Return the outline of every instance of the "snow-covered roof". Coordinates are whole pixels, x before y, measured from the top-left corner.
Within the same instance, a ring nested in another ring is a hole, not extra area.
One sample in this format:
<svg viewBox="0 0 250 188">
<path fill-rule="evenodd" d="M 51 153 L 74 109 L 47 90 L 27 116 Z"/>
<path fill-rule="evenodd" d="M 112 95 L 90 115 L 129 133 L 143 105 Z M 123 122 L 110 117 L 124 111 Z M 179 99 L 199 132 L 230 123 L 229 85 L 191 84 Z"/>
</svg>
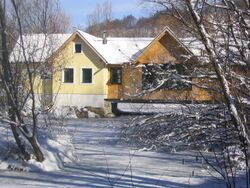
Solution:
<svg viewBox="0 0 250 188">
<path fill-rule="evenodd" d="M 95 37 L 89 34 L 82 31 L 78 30 L 79 34 L 84 38 L 85 38 L 90 45 L 106 60 L 108 64 L 120 64 L 130 62 L 135 60 L 143 51 L 145 47 L 146 47 L 152 42 L 153 38 L 122 38 L 108 37 L 107 39 L 107 43 L 103 45 L 103 39 L 98 37 Z"/>
<path fill-rule="evenodd" d="M 13 62 L 26 62 L 24 61 L 33 62 L 43 62 L 47 60 L 52 54 L 62 46 L 71 35 L 71 34 L 30 34 L 26 35 L 22 35 L 22 39 L 23 43 L 22 44 L 21 39 L 20 35 L 13 50 L 11 54 L 10 55 L 10 61 Z"/>
<path fill-rule="evenodd" d="M 103 59 L 105 63 L 113 65 L 126 63 L 135 61 L 142 53 L 154 40 L 158 40 L 161 35 L 159 33 L 159 37 L 153 38 L 131 38 L 111 37 L 107 37 L 107 43 L 103 45 L 103 38 L 96 37 L 80 30 L 78 30 L 72 34 L 31 34 L 22 36 L 23 41 L 23 45 L 25 52 L 26 60 L 30 62 L 44 62 L 66 42 L 72 35 L 77 34 Z M 190 37 L 191 38 L 185 38 L 177 39 L 180 43 L 182 45 L 191 52 L 197 57 L 203 55 L 204 47 L 200 41 L 194 38 Z M 23 63 L 25 60 L 22 48 L 21 38 L 20 36 L 10 56 L 10 61 L 14 62 L 18 61 Z M 165 28 L 162 33 L 163 34 L 166 30 L 172 35 L 174 35 L 169 28 Z"/>
<path fill-rule="evenodd" d="M 121 64 L 133 61 L 140 55 L 145 47 L 150 44 L 153 38 L 121 38 L 107 37 L 107 44 L 103 44 L 103 39 L 99 37 L 96 37 L 85 32 L 78 30 L 77 32 L 105 61 L 108 64 Z M 41 34 L 31 34 L 29 35 L 23 35 L 23 46 L 25 50 L 26 61 L 33 62 L 44 62 L 55 52 L 69 39 L 72 34 L 47 34 L 49 35 Z M 25 59 L 22 48 L 21 38 L 20 36 L 10 56 L 10 61 L 14 62 L 18 61 L 21 62 L 25 62 Z"/>
</svg>

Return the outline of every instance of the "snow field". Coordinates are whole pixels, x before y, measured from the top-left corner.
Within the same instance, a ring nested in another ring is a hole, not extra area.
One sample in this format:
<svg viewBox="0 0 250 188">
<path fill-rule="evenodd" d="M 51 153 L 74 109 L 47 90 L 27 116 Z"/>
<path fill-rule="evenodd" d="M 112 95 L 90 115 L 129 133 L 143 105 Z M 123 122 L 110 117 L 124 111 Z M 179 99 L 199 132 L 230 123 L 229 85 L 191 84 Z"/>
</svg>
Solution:
<svg viewBox="0 0 250 188">
<path fill-rule="evenodd" d="M 192 151 L 169 153 L 141 150 L 123 142 L 120 133 L 121 126 L 122 127 L 133 119 L 127 116 L 118 118 L 107 119 L 66 120 L 64 128 L 52 129 L 48 137 L 47 133 L 39 138 L 41 145 L 46 152 L 47 160 L 41 164 L 30 162 L 29 165 L 32 166 L 29 173 L 13 171 L 0 170 L 0 187 L 8 188 L 11 187 L 29 188 L 38 187 L 79 187 L 94 188 L 111 187 L 128 188 L 132 187 L 149 188 L 161 188 L 165 187 L 172 188 L 193 187 L 197 188 L 224 187 L 223 182 L 218 180 L 219 176 L 212 171 L 207 165 L 203 164 L 201 158 L 196 161 L 197 152 Z"/>
</svg>

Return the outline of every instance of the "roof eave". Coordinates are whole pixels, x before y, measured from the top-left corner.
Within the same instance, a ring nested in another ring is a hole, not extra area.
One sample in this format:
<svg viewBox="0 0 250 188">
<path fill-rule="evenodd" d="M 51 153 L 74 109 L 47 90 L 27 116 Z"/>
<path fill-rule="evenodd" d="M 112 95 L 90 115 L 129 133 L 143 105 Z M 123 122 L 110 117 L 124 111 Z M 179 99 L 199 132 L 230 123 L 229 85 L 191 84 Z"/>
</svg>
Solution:
<svg viewBox="0 0 250 188">
<path fill-rule="evenodd" d="M 107 60 L 103 57 L 93 45 L 91 45 L 89 41 L 83 36 L 81 34 L 79 31 L 74 32 L 79 35 L 84 42 L 97 54 L 106 65 L 109 64 Z"/>
</svg>

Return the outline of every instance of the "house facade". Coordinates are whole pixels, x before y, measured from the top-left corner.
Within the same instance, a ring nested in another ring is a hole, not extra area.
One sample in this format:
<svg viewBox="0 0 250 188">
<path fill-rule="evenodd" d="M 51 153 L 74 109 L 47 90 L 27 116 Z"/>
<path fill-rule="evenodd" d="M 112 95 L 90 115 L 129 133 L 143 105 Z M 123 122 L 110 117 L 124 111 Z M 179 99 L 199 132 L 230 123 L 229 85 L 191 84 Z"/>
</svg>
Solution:
<svg viewBox="0 0 250 188">
<path fill-rule="evenodd" d="M 34 85 L 37 101 L 46 106 L 66 107 L 71 106 L 86 107 L 84 106 L 104 107 L 105 99 L 109 98 L 109 93 L 112 86 L 121 82 L 121 74 L 120 69 L 122 65 L 130 62 L 140 54 L 142 49 L 146 47 L 153 39 L 151 38 L 99 38 L 78 30 L 72 34 L 63 34 L 43 36 L 38 34 L 23 36 L 24 46 L 26 50 L 26 57 L 23 56 L 20 37 L 17 42 L 10 59 L 15 62 L 30 62 L 36 71 Z M 44 69 L 43 73 L 38 73 L 40 69 Z"/>
<path fill-rule="evenodd" d="M 160 75 L 157 71 L 159 67 L 169 69 L 169 64 L 173 67 L 184 66 L 190 69 L 194 69 L 197 64 L 193 52 L 174 36 L 170 29 L 166 28 L 155 38 L 107 38 L 105 34 L 103 38 L 99 38 L 78 30 L 72 34 L 56 35 L 52 36 L 54 45 L 53 49 L 42 49 L 46 56 L 41 55 L 41 51 L 40 46 L 48 42 L 43 42 L 34 35 L 25 37 L 28 49 L 32 46 L 39 47 L 39 49 L 35 50 L 35 54 L 31 54 L 33 64 L 38 64 L 38 66 L 47 62 L 45 73 L 36 75 L 35 86 L 36 95 L 43 105 L 60 107 L 71 106 L 83 107 L 87 106 L 98 107 L 104 107 L 106 101 L 119 101 L 123 100 L 134 101 L 138 100 L 151 101 L 155 100 L 162 101 L 212 101 L 214 98 L 214 94 L 205 89 L 189 84 L 182 86 L 171 87 L 173 84 L 166 80 L 166 84 L 156 83 L 154 75 Z M 11 56 L 12 61 L 24 61 L 24 57 L 20 51 L 20 44 L 18 41 Z M 197 82 L 206 82 L 203 78 L 188 77 L 186 80 L 190 79 Z M 42 42 L 31 45 L 28 41 L 32 43 L 38 41 Z"/>
<path fill-rule="evenodd" d="M 53 96 L 53 101 L 55 106 L 87 106 L 102 107 L 105 99 L 107 95 L 107 88 L 106 84 L 108 80 L 108 71 L 106 67 L 106 63 L 103 58 L 99 56 L 78 32 L 76 32 L 71 36 L 61 48 L 56 56 L 52 61 L 53 67 L 55 70 L 51 80 L 51 89 Z"/>
</svg>

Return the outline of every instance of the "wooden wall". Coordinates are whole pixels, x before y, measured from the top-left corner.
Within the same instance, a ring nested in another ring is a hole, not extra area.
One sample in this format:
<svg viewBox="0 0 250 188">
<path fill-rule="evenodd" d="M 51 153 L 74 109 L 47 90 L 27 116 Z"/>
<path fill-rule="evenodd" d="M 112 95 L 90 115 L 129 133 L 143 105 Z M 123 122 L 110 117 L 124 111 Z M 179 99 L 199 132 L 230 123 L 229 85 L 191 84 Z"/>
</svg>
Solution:
<svg viewBox="0 0 250 188">
<path fill-rule="evenodd" d="M 168 62 L 179 64 L 181 59 L 177 56 L 179 52 L 180 53 L 188 53 L 181 47 L 176 47 L 175 49 L 178 53 L 173 55 L 173 51 L 166 49 L 172 47 L 177 46 L 176 41 L 169 37 L 164 37 L 150 45 L 150 47 L 144 51 L 144 52 L 133 65 L 125 65 L 123 68 L 123 80 L 122 87 L 119 94 L 120 98 L 127 100 L 135 99 L 152 100 L 178 101 L 190 101 L 195 100 L 200 102 L 205 101 L 214 101 L 214 94 L 205 89 L 200 88 L 193 85 L 191 89 L 159 89 L 153 92 L 149 92 L 143 91 L 142 86 L 142 68 L 144 64 L 165 63 L 170 63 Z M 193 79 L 193 81 L 197 83 L 204 82 L 204 79 Z M 163 44 L 169 42 L 172 44 Z M 194 62 L 185 62 L 192 64 Z"/>
</svg>

